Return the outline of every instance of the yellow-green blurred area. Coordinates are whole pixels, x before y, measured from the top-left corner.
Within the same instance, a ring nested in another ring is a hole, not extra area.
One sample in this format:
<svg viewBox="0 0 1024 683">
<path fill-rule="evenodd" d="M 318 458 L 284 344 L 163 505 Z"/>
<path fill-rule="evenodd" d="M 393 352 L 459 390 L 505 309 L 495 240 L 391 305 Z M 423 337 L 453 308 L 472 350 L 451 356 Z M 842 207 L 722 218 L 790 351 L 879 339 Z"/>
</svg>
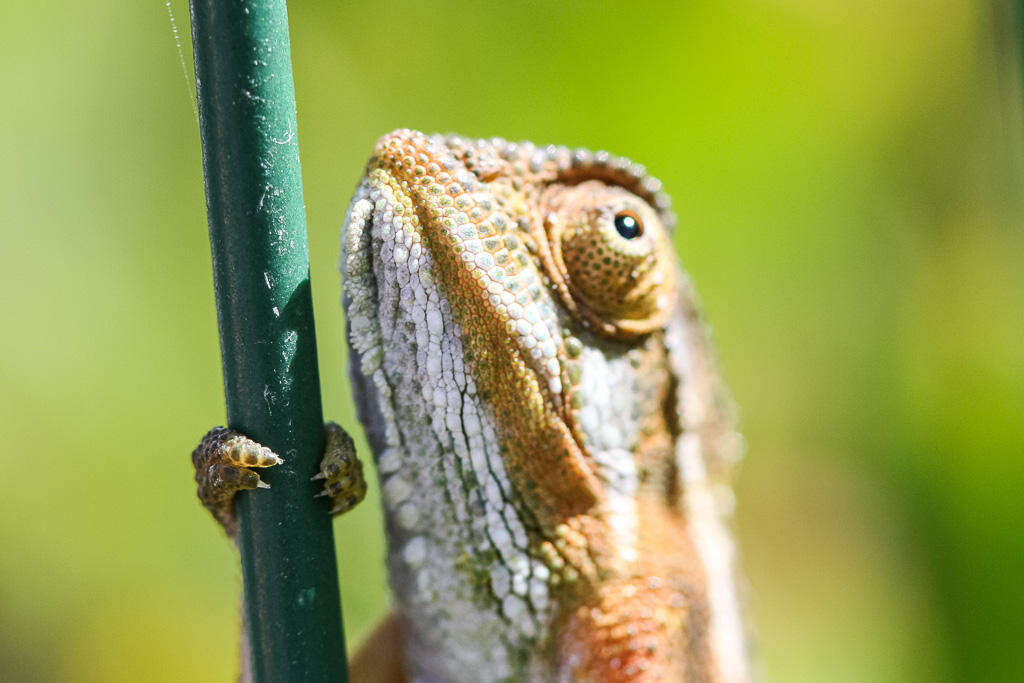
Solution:
<svg viewBox="0 0 1024 683">
<path fill-rule="evenodd" d="M 679 3 L 291 3 L 291 29 L 325 413 L 348 426 L 356 425 L 347 388 L 336 260 L 339 228 L 351 192 L 377 136 L 397 127 L 602 148 L 634 158 L 662 178 L 680 217 L 675 242 L 705 301 L 727 380 L 741 408 L 748 453 L 737 479 L 737 519 L 761 669 L 771 681 L 1018 681 L 1024 678 L 1024 280 L 1022 99 L 1012 7 L 979 1 L 697 0 Z M 239 568 L 233 548 L 195 499 L 189 453 L 202 432 L 225 419 L 197 126 L 164 1 L 5 2 L 0 9 L 0 72 L 4 89 L 0 150 L 3 322 L 0 337 L 0 679 L 22 681 L 229 681 L 237 669 Z M 335 523 L 349 645 L 359 642 L 388 605 L 379 506 L 375 487 L 367 503 Z M 172 7 L 192 78 L 187 5 L 174 0 Z"/>
</svg>

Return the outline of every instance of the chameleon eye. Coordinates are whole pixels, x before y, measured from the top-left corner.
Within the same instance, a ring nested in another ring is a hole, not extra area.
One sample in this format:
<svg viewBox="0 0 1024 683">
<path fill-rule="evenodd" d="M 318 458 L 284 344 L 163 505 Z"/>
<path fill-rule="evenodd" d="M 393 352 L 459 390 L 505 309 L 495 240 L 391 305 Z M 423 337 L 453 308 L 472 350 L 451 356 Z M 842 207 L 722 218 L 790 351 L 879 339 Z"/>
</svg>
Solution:
<svg viewBox="0 0 1024 683">
<path fill-rule="evenodd" d="M 639 218 L 631 211 L 624 211 L 615 215 L 613 223 L 619 235 L 628 240 L 634 239 L 640 236 L 643 232 L 643 225 Z"/>
<path fill-rule="evenodd" d="M 668 237 L 655 210 L 639 197 L 622 188 L 595 181 L 587 181 L 577 185 L 552 187 L 542 202 L 548 240 L 551 250 L 551 262 L 548 266 L 552 281 L 568 309 L 589 326 L 614 337 L 627 337 L 651 332 L 662 325 L 674 300 L 676 261 Z"/>
</svg>

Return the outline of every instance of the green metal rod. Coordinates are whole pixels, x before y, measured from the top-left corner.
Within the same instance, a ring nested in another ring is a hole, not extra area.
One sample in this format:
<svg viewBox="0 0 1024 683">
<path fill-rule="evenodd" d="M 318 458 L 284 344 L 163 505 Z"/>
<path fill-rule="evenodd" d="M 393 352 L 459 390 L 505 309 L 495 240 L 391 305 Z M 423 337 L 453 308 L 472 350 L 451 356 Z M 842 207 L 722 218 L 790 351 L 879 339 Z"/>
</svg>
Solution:
<svg viewBox="0 0 1024 683">
<path fill-rule="evenodd" d="M 285 0 L 191 0 L 190 4 L 205 183 L 224 376 L 228 425 L 269 447 L 284 458 L 285 463 L 260 473 L 272 489 L 241 493 L 237 498 L 246 623 L 253 681 L 348 681 L 331 520 L 324 498 L 313 498 L 318 489 L 310 479 L 317 472 L 323 447 L 323 427 L 310 288 L 306 222 L 301 182 L 295 101 Z"/>
</svg>

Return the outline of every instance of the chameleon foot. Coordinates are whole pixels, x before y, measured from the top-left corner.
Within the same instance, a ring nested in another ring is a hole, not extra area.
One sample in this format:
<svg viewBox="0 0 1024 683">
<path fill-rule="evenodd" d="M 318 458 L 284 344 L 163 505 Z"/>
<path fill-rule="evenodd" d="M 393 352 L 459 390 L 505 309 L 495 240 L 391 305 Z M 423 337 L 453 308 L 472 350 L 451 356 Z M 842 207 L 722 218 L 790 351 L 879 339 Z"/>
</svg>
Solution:
<svg viewBox="0 0 1024 683">
<path fill-rule="evenodd" d="M 367 489 L 361 463 L 356 454 L 354 443 L 350 436 L 338 425 L 329 421 L 325 426 L 326 446 L 319 473 L 311 479 L 325 481 L 325 489 L 316 496 L 330 496 L 332 503 L 331 514 L 338 515 L 348 511 L 363 499 Z"/>
<path fill-rule="evenodd" d="M 238 491 L 269 487 L 252 468 L 268 467 L 282 463 L 282 459 L 269 449 L 234 431 L 223 427 L 217 427 L 210 430 L 203 438 L 192 454 L 199 499 L 233 539 L 237 534 L 237 521 L 234 508 L 234 496 Z"/>
</svg>

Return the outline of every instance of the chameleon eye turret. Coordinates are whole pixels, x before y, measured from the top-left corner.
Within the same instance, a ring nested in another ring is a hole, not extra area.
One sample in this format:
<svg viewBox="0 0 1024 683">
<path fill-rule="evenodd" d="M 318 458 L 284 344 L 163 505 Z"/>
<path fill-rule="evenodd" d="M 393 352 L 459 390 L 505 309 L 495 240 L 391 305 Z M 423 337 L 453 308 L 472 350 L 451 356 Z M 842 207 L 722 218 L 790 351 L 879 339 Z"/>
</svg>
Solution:
<svg viewBox="0 0 1024 683">
<path fill-rule="evenodd" d="M 665 228 L 655 210 L 640 198 L 623 188 L 609 185 L 599 180 L 591 180 L 569 186 L 553 185 L 545 194 L 545 225 L 551 250 L 551 261 L 548 265 L 549 274 L 556 283 L 566 305 L 587 325 L 604 334 L 619 338 L 629 338 L 648 333 L 662 326 L 671 311 L 675 297 L 674 258 Z"/>
</svg>

